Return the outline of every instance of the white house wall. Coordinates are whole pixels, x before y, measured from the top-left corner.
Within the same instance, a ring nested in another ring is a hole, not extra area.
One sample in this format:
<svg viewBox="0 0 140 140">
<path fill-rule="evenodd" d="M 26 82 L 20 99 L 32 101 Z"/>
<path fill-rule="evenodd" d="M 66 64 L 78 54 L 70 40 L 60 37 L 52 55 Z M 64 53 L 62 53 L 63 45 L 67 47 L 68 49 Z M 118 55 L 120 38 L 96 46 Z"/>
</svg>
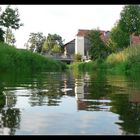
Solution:
<svg viewBox="0 0 140 140">
<path fill-rule="evenodd" d="M 78 35 L 75 40 L 75 54 L 81 54 L 84 58 L 84 37 L 80 37 Z"/>
</svg>

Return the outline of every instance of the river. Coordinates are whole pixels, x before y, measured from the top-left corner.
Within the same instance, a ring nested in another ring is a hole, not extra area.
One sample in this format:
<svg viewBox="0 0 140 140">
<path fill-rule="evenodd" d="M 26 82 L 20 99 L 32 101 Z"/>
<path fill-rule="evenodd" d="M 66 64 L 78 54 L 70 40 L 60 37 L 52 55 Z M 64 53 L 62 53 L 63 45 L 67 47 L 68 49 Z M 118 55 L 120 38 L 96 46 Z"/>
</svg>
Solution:
<svg viewBox="0 0 140 140">
<path fill-rule="evenodd" d="M 86 72 L 82 73 L 66 72 L 43 72 L 43 73 L 31 75 L 11 75 L 7 76 L 2 74 L 0 76 L 0 93 L 5 95 L 0 97 L 0 135 L 133 135 L 140 134 L 140 81 L 127 76 L 121 75 L 110 75 L 103 72 Z"/>
</svg>

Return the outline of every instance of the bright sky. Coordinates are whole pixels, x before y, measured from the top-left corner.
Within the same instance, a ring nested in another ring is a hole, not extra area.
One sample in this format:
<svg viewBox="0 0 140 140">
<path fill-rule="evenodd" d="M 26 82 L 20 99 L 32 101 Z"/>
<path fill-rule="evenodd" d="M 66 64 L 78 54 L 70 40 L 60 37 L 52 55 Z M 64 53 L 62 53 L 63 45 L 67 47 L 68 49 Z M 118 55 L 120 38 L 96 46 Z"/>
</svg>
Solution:
<svg viewBox="0 0 140 140">
<path fill-rule="evenodd" d="M 15 44 L 17 48 L 25 48 L 24 45 L 27 41 L 31 32 L 43 32 L 44 36 L 48 36 L 48 33 L 55 34 L 55 33 L 61 36 L 66 41 L 63 43 L 66 43 L 74 38 L 79 28 L 80 29 L 94 29 L 98 27 L 99 27 L 100 30 L 111 30 L 115 23 L 120 17 L 120 13 L 124 5 L 11 5 L 12 8 L 18 8 L 20 16 L 21 21 L 24 25 L 14 32 L 16 39 L 16 44 Z M 4 10 L 7 5 L 2 5 L 2 10 Z"/>
</svg>

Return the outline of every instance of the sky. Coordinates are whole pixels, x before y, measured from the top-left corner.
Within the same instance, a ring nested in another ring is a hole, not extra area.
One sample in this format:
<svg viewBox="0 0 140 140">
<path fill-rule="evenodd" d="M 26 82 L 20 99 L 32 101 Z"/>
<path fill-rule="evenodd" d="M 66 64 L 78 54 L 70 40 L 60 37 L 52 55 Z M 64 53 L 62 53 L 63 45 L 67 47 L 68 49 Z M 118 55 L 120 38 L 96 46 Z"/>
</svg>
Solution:
<svg viewBox="0 0 140 140">
<path fill-rule="evenodd" d="M 11 8 L 18 8 L 21 21 L 24 25 L 17 30 L 13 32 L 16 38 L 16 42 L 15 44 L 17 48 L 25 48 L 24 44 L 26 43 L 29 38 L 30 33 L 34 32 L 32 33 L 42 32 L 44 36 L 48 36 L 48 33 L 52 34 L 56 34 L 60 35 L 65 41 L 63 42 L 66 43 L 74 38 L 78 31 L 78 29 L 94 29 L 98 28 L 101 30 L 111 30 L 114 25 L 119 18 L 120 20 L 120 13 L 124 6 L 125 5 L 11 5 Z M 2 11 L 4 10 L 7 5 L 0 5 L 1 8 L 2 6 Z"/>
</svg>

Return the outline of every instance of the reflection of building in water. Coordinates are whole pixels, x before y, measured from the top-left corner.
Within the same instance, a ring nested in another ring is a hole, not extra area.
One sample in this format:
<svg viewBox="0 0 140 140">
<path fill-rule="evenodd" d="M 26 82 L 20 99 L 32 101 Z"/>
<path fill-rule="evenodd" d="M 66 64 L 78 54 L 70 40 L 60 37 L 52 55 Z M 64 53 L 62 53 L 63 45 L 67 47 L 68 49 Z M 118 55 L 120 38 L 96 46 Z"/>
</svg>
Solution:
<svg viewBox="0 0 140 140">
<path fill-rule="evenodd" d="M 87 73 L 80 79 L 75 79 L 75 97 L 77 101 L 77 109 L 80 110 L 95 111 L 109 111 L 110 109 L 110 105 L 109 107 L 110 100 L 104 97 L 100 97 L 100 99 L 98 99 L 98 100 L 91 96 L 90 90 L 91 84 L 91 82 L 88 74 Z M 99 88 L 101 87 L 96 87 Z"/>
<path fill-rule="evenodd" d="M 81 100 L 77 100 L 77 109 L 80 110 L 87 110 L 88 106 L 88 102 L 83 101 Z"/>
<path fill-rule="evenodd" d="M 79 84 L 78 85 L 78 81 L 76 79 L 75 88 L 75 96 L 77 100 L 80 99 L 84 99 L 84 82 L 83 82 Z"/>
<path fill-rule="evenodd" d="M 75 79 L 75 97 L 77 101 L 77 106 L 78 110 L 86 110 L 88 107 L 88 101 L 84 101 L 83 99 L 87 99 L 88 97 L 89 92 L 88 94 L 89 86 L 87 81 L 89 80 L 89 75 L 87 73 L 80 79 Z"/>
<path fill-rule="evenodd" d="M 89 78 L 90 80 L 88 73 L 87 73 L 84 75 L 85 76 L 80 79 L 75 79 L 75 95 L 76 99 L 82 99 L 87 98 L 87 97 L 89 93 Z"/>
<path fill-rule="evenodd" d="M 74 96 L 75 95 L 74 93 L 74 89 L 73 80 L 74 82 L 73 76 L 69 75 L 68 77 L 68 75 L 64 73 L 62 76 L 63 85 L 62 86 L 61 90 L 65 95 Z"/>
<path fill-rule="evenodd" d="M 130 94 L 129 95 L 129 102 L 133 103 L 134 104 L 139 104 L 140 102 L 140 92 L 134 92 Z"/>
</svg>

